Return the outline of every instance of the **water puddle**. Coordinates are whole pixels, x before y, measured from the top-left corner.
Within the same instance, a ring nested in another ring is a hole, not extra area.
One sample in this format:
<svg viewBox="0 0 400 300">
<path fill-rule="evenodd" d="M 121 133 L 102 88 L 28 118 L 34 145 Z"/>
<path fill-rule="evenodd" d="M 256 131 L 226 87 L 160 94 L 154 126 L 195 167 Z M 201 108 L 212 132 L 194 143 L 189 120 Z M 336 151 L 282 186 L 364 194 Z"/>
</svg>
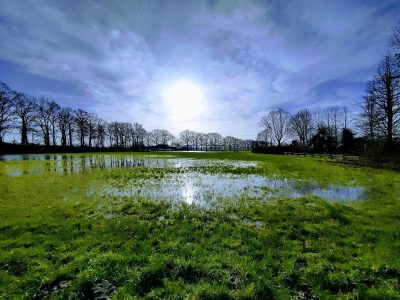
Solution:
<svg viewBox="0 0 400 300">
<path fill-rule="evenodd" d="M 152 200 L 169 201 L 175 204 L 188 203 L 204 208 L 212 208 L 234 204 L 244 199 L 252 199 L 260 201 L 269 201 L 270 199 L 282 197 L 296 198 L 304 196 L 313 196 L 332 201 L 354 201 L 363 199 L 365 195 L 365 188 L 354 186 L 352 182 L 344 186 L 335 185 L 325 186 L 319 186 L 316 182 L 296 179 L 280 178 L 276 176 L 267 177 L 255 174 L 234 174 L 236 169 L 247 168 L 257 168 L 257 162 L 223 160 L 179 158 L 172 155 L 159 156 L 155 155 L 107 154 L 81 155 L 22 155 L 2 156 L 0 163 L 0 175 L 12 176 L 52 174 L 60 174 L 64 175 L 81 173 L 96 169 L 126 168 L 130 169 L 141 168 L 141 173 L 137 176 L 133 173 L 133 178 L 121 181 L 114 177 L 109 180 L 105 188 L 101 188 L 101 195 L 136 198 L 144 198 Z M 160 172 L 160 169 L 168 169 L 167 172 Z M 97 192 L 99 187 L 94 188 Z"/>
<path fill-rule="evenodd" d="M 8 155 L 0 156 L 0 175 L 13 176 L 20 176 L 24 174 L 39 175 L 48 173 L 65 174 L 63 175 L 83 173 L 90 170 L 97 169 L 124 168 L 180 168 L 203 167 L 225 167 L 236 168 L 257 167 L 255 162 L 220 160 L 202 160 L 196 159 L 176 158 L 171 155 L 163 155 L 162 157 L 153 155 L 142 155 L 138 156 L 132 155 L 121 155 L 99 154 L 97 155 Z M 23 162 L 28 159 L 30 162 Z"/>
<path fill-rule="evenodd" d="M 281 179 L 273 177 L 272 178 L 256 175 L 217 174 L 193 173 L 189 172 L 182 174 L 168 174 L 162 178 L 154 179 L 137 179 L 130 181 L 120 188 L 117 184 L 106 187 L 102 191 L 103 195 L 110 196 L 151 199 L 157 201 L 169 201 L 175 204 L 179 204 L 183 203 L 192 204 L 207 209 L 215 208 L 236 203 L 243 199 L 252 199 L 262 201 L 270 200 L 274 198 L 283 197 L 296 198 L 304 196 L 313 196 L 336 202 L 362 200 L 365 196 L 365 191 L 364 187 L 331 185 L 323 188 L 314 182 L 304 181 L 293 179 Z"/>
</svg>

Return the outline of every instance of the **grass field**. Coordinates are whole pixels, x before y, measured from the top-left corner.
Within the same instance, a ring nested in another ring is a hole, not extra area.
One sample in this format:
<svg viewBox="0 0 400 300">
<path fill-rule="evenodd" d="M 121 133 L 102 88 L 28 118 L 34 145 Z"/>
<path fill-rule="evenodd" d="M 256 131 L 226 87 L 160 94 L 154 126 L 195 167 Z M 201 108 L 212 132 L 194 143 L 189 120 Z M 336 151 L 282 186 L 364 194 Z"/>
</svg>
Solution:
<svg viewBox="0 0 400 300">
<path fill-rule="evenodd" d="M 0 161 L 0 299 L 37 299 L 49 297 L 56 299 L 91 299 L 110 296 L 114 299 L 353 299 L 400 299 L 400 174 L 392 171 L 348 166 L 320 158 L 220 152 L 222 153 L 166 153 L 152 154 L 152 158 L 167 161 L 172 158 L 210 160 L 207 166 L 194 166 L 154 168 L 146 165 L 133 167 L 89 168 L 75 172 L 59 163 L 60 173 L 52 160 Z M 131 194 L 105 194 L 101 192 L 104 186 L 122 189 L 145 178 L 155 182 L 186 172 L 243 176 L 253 175 L 303 181 L 311 181 L 322 187 L 333 185 L 345 186 L 350 185 L 365 187 L 365 200 L 341 202 L 327 201 L 312 195 L 296 197 L 283 196 L 267 198 L 263 196 L 245 197 L 222 206 L 207 208 L 184 202 L 180 205 L 166 200 L 157 200 Z M 254 162 L 239 168 L 228 164 L 214 165 L 215 160 Z M 73 156 L 90 158 L 90 154 L 74 154 Z M 136 153 L 137 158 L 145 158 L 147 154 Z"/>
</svg>

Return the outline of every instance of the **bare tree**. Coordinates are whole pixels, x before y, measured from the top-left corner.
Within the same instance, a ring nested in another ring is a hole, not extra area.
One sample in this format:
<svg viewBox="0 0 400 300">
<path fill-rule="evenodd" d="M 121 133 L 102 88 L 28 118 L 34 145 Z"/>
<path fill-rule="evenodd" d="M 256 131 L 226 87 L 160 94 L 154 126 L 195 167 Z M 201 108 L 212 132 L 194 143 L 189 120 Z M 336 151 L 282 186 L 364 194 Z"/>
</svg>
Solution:
<svg viewBox="0 0 400 300">
<path fill-rule="evenodd" d="M 270 130 L 272 138 L 279 148 L 286 137 L 287 138 L 289 131 L 290 116 L 289 112 L 283 109 L 279 108 L 278 110 L 271 111 L 268 115 L 263 117 L 261 120 L 261 125 L 266 129 Z"/>
<path fill-rule="evenodd" d="M 168 145 L 174 138 L 174 137 L 168 130 L 162 129 L 164 130 L 161 130 L 160 134 L 160 138 L 161 144 L 166 145 Z"/>
<path fill-rule="evenodd" d="M 227 136 L 223 138 L 224 150 L 232 151 L 233 150 L 237 150 L 237 139 L 231 136 Z"/>
<path fill-rule="evenodd" d="M 340 139 L 339 135 L 343 126 L 343 113 L 341 108 L 337 106 L 335 106 L 330 108 L 329 107 L 330 114 L 332 121 L 332 130 L 336 145 L 339 143 Z"/>
<path fill-rule="evenodd" d="M 106 133 L 106 129 L 108 124 L 105 120 L 98 118 L 96 126 L 97 126 L 96 130 L 97 136 L 96 143 L 96 147 L 99 147 L 104 148 L 105 146 Z"/>
<path fill-rule="evenodd" d="M 291 115 L 290 122 L 290 128 L 292 132 L 296 134 L 300 141 L 303 145 L 308 146 L 309 144 L 313 129 L 314 128 L 313 123 L 312 113 L 308 110 L 307 109 L 303 109 L 298 112 L 292 116 Z"/>
<path fill-rule="evenodd" d="M 151 131 L 151 139 L 152 143 L 154 146 L 158 146 L 162 141 L 162 134 L 163 134 L 161 129 L 155 129 Z"/>
<path fill-rule="evenodd" d="M 133 129 L 132 134 L 133 134 L 132 139 L 132 148 L 136 148 L 135 149 L 142 147 L 144 144 L 144 140 L 146 132 L 146 130 L 144 129 L 142 124 L 136 122 L 131 125 L 133 125 Z"/>
<path fill-rule="evenodd" d="M 325 128 L 326 130 L 327 125 L 325 121 L 325 115 L 324 110 L 316 110 L 312 112 L 313 118 L 313 123 L 316 131 L 321 130 L 319 129 Z"/>
<path fill-rule="evenodd" d="M 371 84 L 372 88 L 369 95 L 375 102 L 379 115 L 379 125 L 386 139 L 389 146 L 391 146 L 393 141 L 393 137 L 398 129 L 400 122 L 400 94 L 399 71 L 392 56 L 389 53 L 384 59 L 378 69 L 378 71 Z"/>
<path fill-rule="evenodd" d="M 62 108 L 58 113 L 58 120 L 57 118 L 58 125 L 61 135 L 61 144 L 63 147 L 67 146 L 67 134 L 69 138 L 69 146 L 72 146 L 72 131 L 74 119 L 73 111 L 72 108 Z"/>
<path fill-rule="evenodd" d="M 117 122 L 112 122 L 108 124 L 107 129 L 108 134 L 109 138 L 109 143 L 110 147 L 119 147 L 118 132 L 118 126 Z"/>
<path fill-rule="evenodd" d="M 199 149 L 200 143 L 200 133 L 196 132 L 193 132 L 192 142 L 193 146 L 196 151 Z"/>
<path fill-rule="evenodd" d="M 0 144 L 3 143 L 4 136 L 8 130 L 9 130 L 13 127 L 12 126 L 11 122 L 15 119 L 14 114 L 14 104 L 12 91 L 10 89 L 5 83 L 1 82 L 0 83 Z"/>
<path fill-rule="evenodd" d="M 221 145 L 222 140 L 222 136 L 220 134 L 216 133 L 208 133 L 207 135 L 208 141 L 210 148 L 210 150 L 219 150 Z"/>
<path fill-rule="evenodd" d="M 85 146 L 85 137 L 87 136 L 88 130 L 88 112 L 85 111 L 81 109 L 77 109 L 75 112 L 75 122 L 79 139 L 80 144 L 80 148 Z"/>
<path fill-rule="evenodd" d="M 201 150 L 203 150 L 207 151 L 208 141 L 207 135 L 203 133 L 198 133 L 198 142 L 200 146 Z"/>
<path fill-rule="evenodd" d="M 188 150 L 190 145 L 191 147 L 191 143 L 193 140 L 193 138 L 195 134 L 193 131 L 187 130 L 185 130 L 181 132 L 179 136 L 180 140 L 183 144 L 186 144 L 186 147 Z"/>
<path fill-rule="evenodd" d="M 371 82 L 370 82 L 367 89 L 367 95 L 364 96 L 362 101 L 359 105 L 360 109 L 360 113 L 358 115 L 358 127 L 362 130 L 360 131 L 370 139 L 375 139 L 376 135 L 376 127 L 378 126 L 379 118 L 379 111 L 378 111 L 375 99 L 373 95 L 373 86 Z"/>
<path fill-rule="evenodd" d="M 92 113 L 88 113 L 87 116 L 87 122 L 88 140 L 88 146 L 91 147 L 92 147 L 93 140 L 96 139 L 97 130 L 98 122 L 98 116 Z"/>
<path fill-rule="evenodd" d="M 43 141 L 45 146 L 50 146 L 50 136 L 52 112 L 50 108 L 50 103 L 48 102 L 46 98 L 40 98 L 37 107 L 36 115 L 35 120 L 34 119 L 36 125 L 38 126 L 43 137 Z"/>
<path fill-rule="evenodd" d="M 144 145 L 147 146 L 151 146 L 152 144 L 153 139 L 151 130 L 150 132 L 146 132 L 144 136 Z"/>
<path fill-rule="evenodd" d="M 263 143 L 267 146 L 273 142 L 271 141 L 272 135 L 270 133 L 270 131 L 267 127 L 266 129 L 264 129 L 260 132 L 257 135 L 257 141 Z"/>
<path fill-rule="evenodd" d="M 61 109 L 60 105 L 58 104 L 54 101 L 50 101 L 48 105 L 48 107 L 50 114 L 51 136 L 52 134 L 52 145 L 54 146 L 57 144 L 56 139 L 57 131 L 57 127 L 59 112 Z"/>
<path fill-rule="evenodd" d="M 18 117 L 20 121 L 21 144 L 26 146 L 28 143 L 28 131 L 34 119 L 35 119 L 36 105 L 35 99 L 22 93 L 15 93 L 14 100 L 15 109 L 15 113 Z"/>
<path fill-rule="evenodd" d="M 347 130 L 349 125 L 351 123 L 351 119 L 350 122 L 348 117 L 349 115 L 349 110 L 347 106 L 344 106 L 343 109 L 343 128 Z"/>
</svg>

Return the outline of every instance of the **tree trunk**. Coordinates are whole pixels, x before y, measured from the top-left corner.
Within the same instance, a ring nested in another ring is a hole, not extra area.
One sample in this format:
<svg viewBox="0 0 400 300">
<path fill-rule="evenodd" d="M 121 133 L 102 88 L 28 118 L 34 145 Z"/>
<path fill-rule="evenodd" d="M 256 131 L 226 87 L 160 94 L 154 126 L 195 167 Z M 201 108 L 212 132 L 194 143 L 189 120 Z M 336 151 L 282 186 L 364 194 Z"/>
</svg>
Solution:
<svg viewBox="0 0 400 300">
<path fill-rule="evenodd" d="M 27 145 L 28 145 L 27 131 L 27 126 L 25 122 L 23 120 L 22 124 L 21 133 L 21 144 L 26 146 Z"/>
<path fill-rule="evenodd" d="M 69 138 L 69 146 L 72 147 L 72 129 L 70 125 L 69 127 L 69 134 L 68 132 Z"/>
<path fill-rule="evenodd" d="M 56 146 L 56 131 L 54 125 L 52 125 L 52 136 L 53 146 Z"/>
<path fill-rule="evenodd" d="M 388 80 L 387 87 L 386 86 L 388 95 L 387 102 L 387 141 L 389 148 L 391 148 L 393 140 L 393 98 L 392 94 L 391 85 L 389 81 Z"/>
</svg>

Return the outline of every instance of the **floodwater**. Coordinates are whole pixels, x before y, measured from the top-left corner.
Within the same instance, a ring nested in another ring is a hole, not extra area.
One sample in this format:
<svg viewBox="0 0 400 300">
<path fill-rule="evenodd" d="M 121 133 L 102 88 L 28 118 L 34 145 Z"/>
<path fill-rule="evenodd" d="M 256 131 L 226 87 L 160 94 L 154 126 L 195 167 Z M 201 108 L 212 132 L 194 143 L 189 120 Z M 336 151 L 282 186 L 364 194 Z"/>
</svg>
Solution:
<svg viewBox="0 0 400 300">
<path fill-rule="evenodd" d="M 260 201 L 266 201 L 280 197 L 297 198 L 305 196 L 313 196 L 335 202 L 345 202 L 361 200 L 365 197 L 365 187 L 330 185 L 325 187 L 321 187 L 315 182 L 292 179 L 281 179 L 277 177 L 266 177 L 259 175 L 242 175 L 225 173 L 217 174 L 208 174 L 196 172 L 190 172 L 182 174 L 170 174 L 161 178 L 155 179 L 137 179 L 127 183 L 123 188 L 111 185 L 106 187 L 101 191 L 103 195 L 110 196 L 151 199 L 161 201 L 169 201 L 175 204 L 185 203 L 195 205 L 206 209 L 215 208 L 237 203 L 243 199 L 252 199 Z"/>
<path fill-rule="evenodd" d="M 178 158 L 172 155 L 161 155 L 102 154 L 84 155 L 12 155 L 0 156 L 0 176 L 21 176 L 25 174 L 34 175 L 48 174 L 65 175 L 87 172 L 94 169 L 127 168 L 144 168 L 157 174 L 157 169 L 167 168 L 169 172 L 158 178 L 148 177 L 129 180 L 121 186 L 117 180 L 106 182 L 105 186 L 96 189 L 101 195 L 122 197 L 151 199 L 157 201 L 169 201 L 175 204 L 187 203 L 206 208 L 212 208 L 234 204 L 243 199 L 252 199 L 260 201 L 268 201 L 272 199 L 281 197 L 296 198 L 306 196 L 313 196 L 331 201 L 344 202 L 361 200 L 365 198 L 366 192 L 364 187 L 349 185 L 339 185 L 319 186 L 315 181 L 286 178 L 281 178 L 277 175 L 265 176 L 254 174 L 235 174 L 241 172 L 230 172 L 242 168 L 257 168 L 257 162 L 222 160 Z M 217 171 L 211 173 L 207 171 L 210 167 Z M 225 168 L 224 172 L 218 172 L 219 168 Z"/>
<path fill-rule="evenodd" d="M 177 158 L 171 155 L 164 155 L 160 156 L 154 155 L 142 155 L 138 156 L 132 155 L 97 154 L 93 155 L 81 155 L 39 154 L 32 154 L 30 155 L 8 155 L 0 156 L 0 175 L 13 176 L 20 176 L 24 174 L 37 175 L 48 173 L 66 174 L 64 175 L 82 173 L 94 169 L 127 168 L 134 168 L 138 167 L 149 168 L 177 168 L 200 167 L 232 167 L 236 168 L 257 167 L 255 162 L 220 160 L 205 160 Z M 33 164 L 24 164 L 23 161 L 37 162 Z"/>
</svg>

